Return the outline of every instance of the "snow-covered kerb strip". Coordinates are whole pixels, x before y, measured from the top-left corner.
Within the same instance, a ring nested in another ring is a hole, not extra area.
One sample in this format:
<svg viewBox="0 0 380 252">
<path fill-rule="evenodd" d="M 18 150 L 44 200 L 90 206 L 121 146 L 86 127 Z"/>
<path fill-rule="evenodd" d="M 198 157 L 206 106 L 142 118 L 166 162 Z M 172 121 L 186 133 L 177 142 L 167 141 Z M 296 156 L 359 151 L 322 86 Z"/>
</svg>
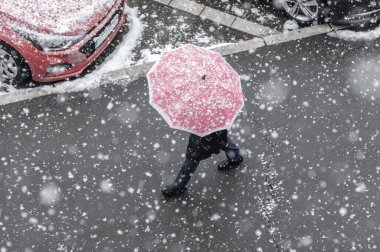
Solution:
<svg viewBox="0 0 380 252">
<path fill-rule="evenodd" d="M 334 29 L 328 24 L 323 24 L 321 25 L 311 26 L 309 27 L 296 30 L 292 31 L 289 31 L 279 34 L 263 37 L 263 41 L 264 40 L 266 45 L 270 45 L 277 44 L 294 40 L 298 40 L 300 39 L 314 36 L 327 33 L 334 31 Z"/>
<path fill-rule="evenodd" d="M 48 86 L 26 90 L 22 90 L 5 94 L 0 96 L 0 105 L 5 105 L 56 93 L 62 89 L 62 92 L 70 92 L 80 91 L 99 85 L 110 83 L 117 80 L 130 77 L 138 77 L 147 73 L 154 64 L 156 62 L 148 62 L 143 64 L 120 68 L 116 70 L 112 70 L 112 67 L 106 66 L 102 67 L 101 71 L 70 82 L 66 82 L 61 88 L 54 87 L 54 88 Z M 253 50 L 262 47 L 286 42 L 323 34 L 340 29 L 345 27 L 331 26 L 327 24 L 323 24 L 325 25 L 313 26 L 297 30 L 268 36 L 261 38 L 255 38 L 250 40 L 213 47 L 208 49 L 221 53 L 223 55 L 228 55 L 245 51 Z M 132 41 L 127 38 L 125 42 L 130 42 L 129 46 L 131 50 L 134 47 Z M 138 33 L 141 28 L 135 28 L 131 32 Z M 125 56 L 124 58 L 116 61 L 122 65 L 122 60 L 125 60 Z M 115 52 L 115 56 L 120 59 L 121 55 Z M 101 79 L 101 81 L 94 82 L 95 79 Z M 118 63 L 113 62 L 113 66 Z M 138 35 L 132 36 L 130 37 L 132 38 Z"/>
<path fill-rule="evenodd" d="M 191 14 L 201 17 L 203 19 L 207 19 L 217 23 L 240 31 L 259 37 L 280 33 L 278 31 L 270 28 L 238 17 L 206 6 L 189 0 L 153 0 L 155 1 L 173 8 L 184 11 Z"/>
<path fill-rule="evenodd" d="M 322 24 L 324 25 L 319 25 L 286 32 L 279 34 L 272 35 L 261 38 L 256 38 L 249 40 L 208 48 L 210 50 L 221 53 L 223 55 L 228 55 L 232 54 L 256 49 L 261 47 L 283 43 L 295 40 L 299 40 L 305 38 L 327 33 L 341 29 L 346 27 L 331 26 L 328 24 Z M 107 82 L 111 82 L 117 79 L 123 78 L 117 74 L 126 74 L 132 77 L 137 77 L 146 74 L 154 64 L 156 62 L 149 62 L 141 65 L 136 65 L 126 68 L 123 70 L 117 70 L 117 72 L 110 72 L 104 75 L 103 81 Z"/>
<path fill-rule="evenodd" d="M 370 31 L 358 31 L 346 30 L 336 31 L 328 34 L 329 36 L 341 39 L 347 41 L 372 41 L 377 39 L 380 38 L 380 26 Z"/>
</svg>

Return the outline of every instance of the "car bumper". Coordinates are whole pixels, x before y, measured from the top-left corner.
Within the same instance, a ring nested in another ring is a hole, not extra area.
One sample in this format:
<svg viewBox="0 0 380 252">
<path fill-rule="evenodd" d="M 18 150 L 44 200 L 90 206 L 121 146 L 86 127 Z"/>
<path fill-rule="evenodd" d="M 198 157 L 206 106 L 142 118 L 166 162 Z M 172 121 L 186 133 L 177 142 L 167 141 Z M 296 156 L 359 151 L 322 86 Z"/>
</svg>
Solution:
<svg viewBox="0 0 380 252">
<path fill-rule="evenodd" d="M 344 25 L 358 25 L 368 23 L 374 23 L 378 22 L 380 15 L 380 10 L 376 10 L 376 11 L 369 13 L 363 13 L 363 15 L 357 15 L 347 16 L 341 19 L 331 19 L 331 22 L 335 24 Z"/>
<path fill-rule="evenodd" d="M 105 50 L 115 37 L 125 22 L 124 10 L 126 3 L 122 1 L 122 7 L 114 7 L 108 16 L 80 42 L 66 50 L 53 52 L 47 52 L 38 50 L 34 48 L 34 53 L 24 56 L 29 65 L 32 75 L 32 80 L 39 82 L 52 82 L 78 76 Z M 112 32 L 106 34 L 107 36 L 103 38 L 105 40 L 95 48 L 94 39 L 104 35 L 104 32 L 107 32 L 107 28 L 111 25 L 112 21 L 115 16 L 119 18 L 115 26 L 112 26 Z"/>
<path fill-rule="evenodd" d="M 363 5 L 362 7 L 354 6 L 352 7 L 352 11 L 350 11 L 348 6 L 346 6 L 347 10 L 348 11 L 342 11 L 342 9 L 344 9 L 337 5 L 332 8 L 330 15 L 330 21 L 335 24 L 346 25 L 358 25 L 366 23 L 375 23 L 377 22 L 380 15 L 380 9 L 379 7 L 373 8 L 368 7 L 368 5 Z"/>
</svg>

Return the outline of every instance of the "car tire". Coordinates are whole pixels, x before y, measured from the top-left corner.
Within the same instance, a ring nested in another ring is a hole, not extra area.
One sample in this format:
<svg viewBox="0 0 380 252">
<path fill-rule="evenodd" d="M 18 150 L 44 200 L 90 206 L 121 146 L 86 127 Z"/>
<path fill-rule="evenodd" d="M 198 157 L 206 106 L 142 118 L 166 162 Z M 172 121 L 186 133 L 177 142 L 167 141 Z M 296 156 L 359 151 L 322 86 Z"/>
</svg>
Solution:
<svg viewBox="0 0 380 252">
<path fill-rule="evenodd" d="M 10 46 L 4 42 L 0 41 L 0 82 L 7 84 L 13 85 L 14 86 L 18 86 L 23 84 L 31 77 L 29 67 L 22 56 L 15 50 Z"/>
<path fill-rule="evenodd" d="M 283 8 L 287 15 L 297 22 L 302 25 L 308 25 L 314 22 L 321 23 L 325 21 L 325 19 L 328 15 L 328 6 L 324 1 L 320 0 L 283 0 L 281 1 Z"/>
</svg>

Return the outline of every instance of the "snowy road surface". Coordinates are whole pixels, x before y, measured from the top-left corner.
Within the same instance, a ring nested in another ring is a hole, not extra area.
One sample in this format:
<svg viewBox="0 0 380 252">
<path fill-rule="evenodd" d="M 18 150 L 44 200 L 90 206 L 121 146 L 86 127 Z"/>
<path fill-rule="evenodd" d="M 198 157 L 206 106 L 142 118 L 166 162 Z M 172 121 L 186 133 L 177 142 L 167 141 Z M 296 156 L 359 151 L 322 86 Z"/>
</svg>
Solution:
<svg viewBox="0 0 380 252">
<path fill-rule="evenodd" d="M 241 76 L 247 103 L 230 132 L 233 139 L 241 148 L 245 157 L 244 167 L 229 173 L 217 172 L 216 163 L 224 158 L 221 154 L 201 163 L 189 186 L 189 191 L 177 200 L 163 200 L 159 189 L 172 181 L 183 161 L 188 134 L 170 129 L 149 103 L 146 77 L 120 79 L 106 85 L 99 85 L 98 79 L 105 68 L 109 71 L 119 64 L 127 65 L 142 64 L 156 59 L 163 50 L 191 42 L 205 47 L 223 45 L 253 39 L 252 35 L 214 23 L 155 2 L 131 0 L 131 30 L 124 43 L 99 70 L 80 79 L 60 83 L 54 87 L 43 87 L 50 95 L 0 106 L 0 252 L 89 251 L 347 251 L 377 251 L 380 241 L 379 206 L 380 140 L 379 136 L 380 86 L 378 28 L 368 33 L 341 31 L 332 36 L 322 35 L 238 52 L 225 57 Z M 279 30 L 291 26 L 279 17 L 274 21 L 260 9 L 251 8 L 249 13 L 228 1 L 221 1 L 223 5 L 212 5 L 212 1 L 198 1 L 216 9 L 225 8 L 227 13 Z"/>
<path fill-rule="evenodd" d="M 140 77 L 134 81 L 104 86 L 84 92 L 46 96 L 1 107 L 1 193 L 0 248 L 4 251 L 285 251 L 351 251 L 376 251 L 380 241 L 378 217 L 379 155 L 379 91 L 377 83 L 380 73 L 371 63 L 378 62 L 378 43 L 350 42 L 324 36 L 310 38 L 232 55 L 226 58 L 242 76 L 244 92 L 247 98 L 245 110 L 238 118 L 230 134 L 242 149 L 245 156 L 245 165 L 239 170 L 228 173 L 216 172 L 216 163 L 224 157 L 220 155 L 201 163 L 189 187 L 189 192 L 179 199 L 168 201 L 162 199 L 159 189 L 173 179 L 183 160 L 183 155 L 187 142 L 187 133 L 171 130 L 163 120 L 148 104 L 146 77 Z"/>
</svg>

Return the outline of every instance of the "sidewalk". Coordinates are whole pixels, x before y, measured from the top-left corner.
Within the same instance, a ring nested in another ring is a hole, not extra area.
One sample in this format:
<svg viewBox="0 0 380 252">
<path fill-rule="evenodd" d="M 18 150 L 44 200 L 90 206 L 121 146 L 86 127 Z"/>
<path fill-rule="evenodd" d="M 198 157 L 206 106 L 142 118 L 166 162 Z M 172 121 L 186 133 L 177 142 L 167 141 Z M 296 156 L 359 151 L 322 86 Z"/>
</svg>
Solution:
<svg viewBox="0 0 380 252">
<path fill-rule="evenodd" d="M 374 80 L 378 73 L 369 72 L 361 75 L 360 70 L 367 71 L 366 61 L 379 58 L 376 44 L 352 44 L 324 36 L 319 36 L 232 55 L 226 58 L 242 76 L 243 89 L 247 99 L 245 110 L 238 118 L 230 135 L 242 149 L 246 158 L 244 168 L 228 173 L 219 173 L 215 164 L 224 157 L 220 155 L 201 163 L 187 193 L 178 199 L 166 201 L 161 197 L 160 188 L 174 178 L 182 162 L 187 142 L 187 133 L 172 130 L 148 103 L 148 90 L 145 76 L 121 85 L 108 85 L 87 92 L 42 97 L 0 107 L 0 159 L 3 168 L 0 172 L 0 251 L 269 251 L 324 251 L 375 250 L 380 241 L 377 205 L 380 168 L 378 126 L 380 121 L 377 91 L 373 91 L 375 100 L 360 95 L 360 88 L 372 86 L 364 77 Z M 363 86 L 355 85 L 354 78 Z"/>
</svg>

